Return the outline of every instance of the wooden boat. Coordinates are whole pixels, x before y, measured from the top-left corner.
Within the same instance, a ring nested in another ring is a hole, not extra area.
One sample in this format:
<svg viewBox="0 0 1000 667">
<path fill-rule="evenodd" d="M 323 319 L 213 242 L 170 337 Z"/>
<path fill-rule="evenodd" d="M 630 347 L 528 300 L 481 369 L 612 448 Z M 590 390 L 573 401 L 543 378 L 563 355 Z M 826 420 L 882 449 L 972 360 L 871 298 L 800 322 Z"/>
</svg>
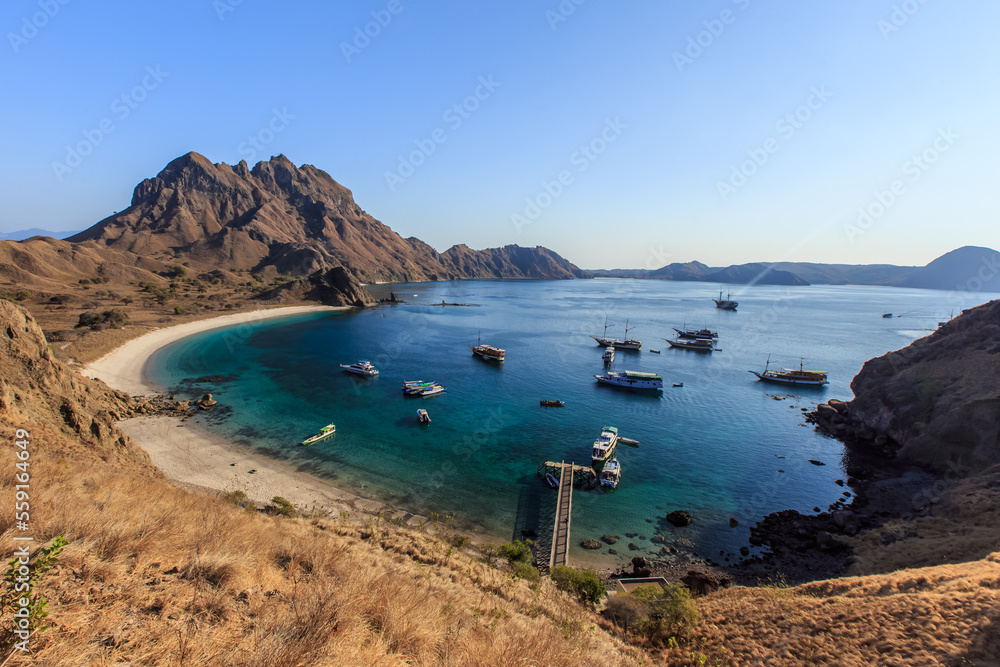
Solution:
<svg viewBox="0 0 1000 667">
<path fill-rule="evenodd" d="M 717 308 L 725 310 L 734 311 L 738 308 L 738 302 L 730 300 L 731 294 L 727 292 L 727 298 L 722 300 L 722 291 L 720 290 L 719 299 L 713 299 Z"/>
<path fill-rule="evenodd" d="M 711 352 L 715 350 L 713 339 L 691 339 L 678 337 L 674 340 L 664 339 L 671 347 L 696 351 L 701 352 Z"/>
<path fill-rule="evenodd" d="M 620 340 L 613 338 L 607 338 L 606 333 L 608 325 L 606 320 L 603 337 L 590 336 L 597 342 L 599 346 L 606 347 L 614 347 L 620 350 L 628 350 L 637 351 L 641 350 L 642 341 L 640 341 L 626 338 L 629 328 L 627 319 L 625 330 L 625 340 Z"/>
<path fill-rule="evenodd" d="M 700 330 L 682 329 L 673 328 L 680 338 L 695 339 L 718 339 L 718 333 L 704 328 Z"/>
<path fill-rule="evenodd" d="M 418 409 L 417 411 L 418 421 L 422 424 L 427 424 L 431 422 L 429 415 L 426 409 Z"/>
<path fill-rule="evenodd" d="M 547 407 L 562 407 L 566 404 L 562 401 L 556 400 L 540 400 L 540 406 Z"/>
<path fill-rule="evenodd" d="M 656 349 L 650 349 L 649 351 L 652 353 L 660 354 L 660 350 Z"/>
<path fill-rule="evenodd" d="M 805 386 L 823 386 L 828 384 L 827 376 L 827 372 L 821 371 L 804 370 L 802 367 L 804 359 L 800 359 L 800 369 L 784 369 L 781 371 L 768 371 L 769 357 L 763 372 L 749 371 L 763 381 L 781 384 L 787 384 Z"/>
<path fill-rule="evenodd" d="M 335 424 L 331 423 L 323 427 L 320 432 L 302 441 L 300 444 L 304 446 L 311 445 L 332 435 L 335 433 Z"/>
<path fill-rule="evenodd" d="M 481 343 L 481 337 L 480 335 L 476 346 L 469 346 L 475 356 L 478 356 L 487 361 L 492 361 L 500 363 L 504 362 L 505 350 L 503 349 Z"/>
</svg>

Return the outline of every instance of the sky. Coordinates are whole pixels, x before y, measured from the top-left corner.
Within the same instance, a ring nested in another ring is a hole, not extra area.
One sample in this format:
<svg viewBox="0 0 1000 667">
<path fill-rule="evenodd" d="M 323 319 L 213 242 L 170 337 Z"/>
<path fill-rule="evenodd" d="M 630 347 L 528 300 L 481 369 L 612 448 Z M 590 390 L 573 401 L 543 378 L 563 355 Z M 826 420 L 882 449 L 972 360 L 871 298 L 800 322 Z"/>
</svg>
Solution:
<svg viewBox="0 0 1000 667">
<path fill-rule="evenodd" d="M 229 165 L 284 154 L 296 164 L 313 164 L 353 191 L 357 204 L 402 235 L 419 237 L 440 251 L 460 242 L 479 249 L 510 244 L 549 247 L 583 268 L 651 268 L 695 259 L 714 266 L 755 261 L 922 264 L 960 245 L 1000 246 L 998 169 L 1000 88 L 999 3 L 990 0 L 686 1 L 539 0 L 519 3 L 406 0 L 277 3 L 263 0 L 177 0 L 167 3 L 65 0 L 7 0 L 0 11 L 0 157 L 0 233 L 32 227 L 79 231 L 128 206 L 134 186 L 189 150 Z"/>
</svg>

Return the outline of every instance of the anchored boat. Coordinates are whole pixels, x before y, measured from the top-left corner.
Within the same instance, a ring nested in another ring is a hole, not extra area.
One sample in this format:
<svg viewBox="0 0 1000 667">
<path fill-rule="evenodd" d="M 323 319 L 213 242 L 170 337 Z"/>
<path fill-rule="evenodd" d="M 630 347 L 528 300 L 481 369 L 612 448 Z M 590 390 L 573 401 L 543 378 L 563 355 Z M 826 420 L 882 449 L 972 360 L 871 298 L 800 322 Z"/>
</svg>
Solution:
<svg viewBox="0 0 1000 667">
<path fill-rule="evenodd" d="M 427 424 L 431 422 L 429 415 L 426 409 L 418 409 L 417 411 L 418 421 L 422 424 Z"/>
<path fill-rule="evenodd" d="M 781 371 L 769 371 L 769 356 L 763 372 L 749 371 L 763 381 L 781 384 L 786 384 L 808 386 L 822 386 L 828 384 L 827 376 L 827 372 L 823 371 L 803 370 L 803 365 L 804 359 L 800 359 L 800 369 L 784 369 Z"/>
<path fill-rule="evenodd" d="M 608 326 L 606 317 L 606 321 L 602 337 L 590 336 L 597 342 L 599 346 L 606 347 L 614 347 L 618 349 L 631 350 L 637 351 L 641 349 L 642 341 L 626 338 L 629 328 L 627 319 L 625 330 L 625 340 L 620 340 L 613 338 L 607 338 L 606 333 Z"/>
<path fill-rule="evenodd" d="M 335 433 L 335 424 L 331 423 L 321 429 L 320 432 L 302 441 L 300 445 L 307 446 L 331 436 Z"/>
<path fill-rule="evenodd" d="M 594 463 L 607 461 L 615 451 L 618 440 L 618 428 L 604 425 L 599 435 L 593 446 L 592 457 Z"/>
<path fill-rule="evenodd" d="M 731 294 L 727 292 L 727 298 L 722 300 L 722 291 L 720 290 L 719 299 L 713 299 L 717 308 L 725 310 L 734 311 L 738 308 L 738 302 L 731 300 Z"/>
<path fill-rule="evenodd" d="M 487 361 L 494 361 L 500 363 L 504 362 L 505 353 L 504 349 L 481 343 L 481 337 L 480 335 L 476 346 L 469 346 L 474 355 L 478 356 Z"/>
<path fill-rule="evenodd" d="M 618 460 L 615 458 L 606 463 L 600 475 L 600 486 L 613 489 L 617 487 L 619 483 L 621 475 L 621 466 Z"/>
<path fill-rule="evenodd" d="M 711 352 L 715 350 L 714 343 L 711 338 L 705 339 L 691 339 L 679 337 L 674 340 L 664 339 L 671 347 L 692 350 L 702 352 Z"/>
<path fill-rule="evenodd" d="M 558 400 L 540 400 L 540 406 L 547 407 L 562 407 L 566 404 L 562 401 Z"/>
<path fill-rule="evenodd" d="M 608 346 L 602 356 L 603 360 L 606 365 L 610 365 L 613 364 L 615 357 L 615 348 L 612 346 Z"/>
<path fill-rule="evenodd" d="M 340 367 L 346 371 L 352 373 L 372 377 L 377 376 L 379 372 L 373 367 L 369 361 L 358 361 L 349 365 L 340 364 Z"/>
<path fill-rule="evenodd" d="M 594 375 L 595 379 L 600 383 L 635 390 L 662 390 L 663 386 L 662 376 L 652 373 L 633 371 L 606 371 L 601 375 Z"/>
<path fill-rule="evenodd" d="M 677 333 L 679 338 L 692 339 L 718 339 L 718 333 L 704 328 L 700 330 L 682 329 L 672 328 Z"/>
</svg>

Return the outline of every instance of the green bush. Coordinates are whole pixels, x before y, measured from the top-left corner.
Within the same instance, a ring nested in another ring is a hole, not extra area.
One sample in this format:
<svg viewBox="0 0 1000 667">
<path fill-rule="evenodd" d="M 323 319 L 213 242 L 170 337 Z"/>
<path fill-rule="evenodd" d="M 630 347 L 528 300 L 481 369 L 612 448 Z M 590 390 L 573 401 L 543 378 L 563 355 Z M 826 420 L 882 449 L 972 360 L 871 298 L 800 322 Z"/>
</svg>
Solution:
<svg viewBox="0 0 1000 667">
<path fill-rule="evenodd" d="M 559 589 L 574 594 L 582 601 L 596 604 L 606 595 L 606 589 L 604 585 L 592 570 L 579 570 L 566 566 L 557 566 L 551 569 L 550 575 L 553 581 Z"/>
<path fill-rule="evenodd" d="M 292 517 L 297 516 L 298 513 L 294 505 L 284 497 L 274 496 L 271 501 L 272 505 L 270 505 L 265 509 L 269 514 L 288 517 Z"/>
<path fill-rule="evenodd" d="M 514 577 L 532 582 L 537 582 L 540 578 L 540 573 L 534 566 L 529 563 L 523 562 L 515 562 L 511 564 L 511 572 Z"/>
<path fill-rule="evenodd" d="M 184 308 L 180 306 L 175 306 L 174 310 L 174 314 L 177 315 L 182 315 L 184 312 Z"/>
<path fill-rule="evenodd" d="M 628 594 L 613 595 L 608 601 L 605 614 L 614 622 L 625 630 L 634 630 L 653 641 L 668 642 L 672 639 L 676 642 L 678 638 L 685 638 L 696 626 L 700 617 L 698 609 L 687 588 L 679 584 L 674 584 L 664 588 L 656 585 L 641 586 Z"/>
<path fill-rule="evenodd" d="M 530 564 L 535 560 L 530 548 L 533 543 L 529 540 L 525 541 L 519 540 L 515 540 L 514 542 L 501 545 L 497 548 L 497 556 L 505 558 L 509 564 L 520 563 L 525 563 Z"/>
</svg>

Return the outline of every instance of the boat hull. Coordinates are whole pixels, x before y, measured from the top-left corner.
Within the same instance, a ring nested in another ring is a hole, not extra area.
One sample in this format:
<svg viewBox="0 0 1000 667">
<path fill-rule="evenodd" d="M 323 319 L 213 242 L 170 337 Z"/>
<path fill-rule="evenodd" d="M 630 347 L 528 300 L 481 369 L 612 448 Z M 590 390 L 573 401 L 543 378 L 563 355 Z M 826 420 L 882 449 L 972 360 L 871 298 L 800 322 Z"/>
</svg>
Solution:
<svg viewBox="0 0 1000 667">
<path fill-rule="evenodd" d="M 754 371 L 750 371 L 762 381 L 777 384 L 803 386 L 809 386 L 820 387 L 828 384 L 828 380 L 815 380 L 787 378 L 779 377 Z"/>
<path fill-rule="evenodd" d="M 672 348 L 691 350 L 698 352 L 714 352 L 714 347 L 708 340 L 704 341 L 710 343 L 708 345 L 702 344 L 697 344 L 695 340 L 669 340 L 665 339 Z"/>
<path fill-rule="evenodd" d="M 612 375 L 594 375 L 595 379 L 600 383 L 615 387 L 632 390 L 649 391 L 660 391 L 663 387 L 662 379 L 640 379 L 614 376 Z"/>
</svg>

